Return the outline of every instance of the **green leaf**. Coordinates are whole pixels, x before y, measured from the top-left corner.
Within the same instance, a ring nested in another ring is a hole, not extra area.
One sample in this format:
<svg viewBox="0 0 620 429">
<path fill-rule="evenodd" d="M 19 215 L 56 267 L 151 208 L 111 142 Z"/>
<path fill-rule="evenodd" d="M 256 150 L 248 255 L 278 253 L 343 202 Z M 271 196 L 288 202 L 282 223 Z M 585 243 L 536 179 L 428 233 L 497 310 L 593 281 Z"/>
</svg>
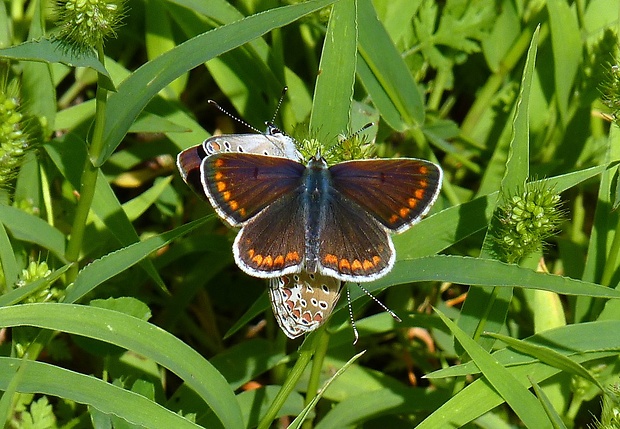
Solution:
<svg viewBox="0 0 620 429">
<path fill-rule="evenodd" d="M 552 424 L 553 428 L 558 429 L 567 429 L 563 422 L 561 418 L 555 410 L 551 402 L 547 396 L 542 388 L 534 381 L 530 379 L 533 389 L 539 400 L 544 410 Z"/>
<path fill-rule="evenodd" d="M 113 385 L 98 379 L 45 363 L 33 361 L 24 361 L 14 358 L 0 357 L 0 390 L 6 390 L 12 380 L 19 376 L 16 390 L 22 393 L 38 393 L 66 398 L 81 403 L 91 405 L 103 412 L 119 416 L 131 423 L 145 427 L 200 428 L 183 417 L 140 395 Z"/>
<path fill-rule="evenodd" d="M 572 374 L 582 377 L 594 384 L 604 393 L 605 389 L 601 384 L 587 369 L 560 353 L 550 348 L 536 345 L 504 335 L 491 333 L 486 334 L 500 340 L 516 350 L 538 358 L 540 361 Z"/>
<path fill-rule="evenodd" d="M 388 414 L 392 415 L 397 414 L 407 415 L 427 413 L 441 406 L 448 398 L 445 392 L 414 387 L 397 389 L 384 387 L 362 392 L 355 392 L 334 406 L 316 426 L 316 429 L 340 429 L 346 427 L 355 427 L 374 417 Z"/>
<path fill-rule="evenodd" d="M 503 398 L 499 394 L 485 379 L 478 379 L 472 383 L 448 400 L 421 423 L 415 429 L 432 429 L 442 427 L 460 427 L 483 415 L 504 402 Z M 559 369 L 537 362 L 510 367 L 510 371 L 524 386 L 530 384 L 529 376 L 539 383 L 561 372 Z M 617 356 L 617 351 L 601 352 L 575 356 L 575 362 L 585 362 L 612 356 Z M 502 362 L 495 352 L 493 356 L 497 358 L 498 362 Z M 471 362 L 471 368 L 477 369 L 475 363 Z M 434 376 L 436 372 L 426 376 Z M 467 374 L 472 372 L 463 372 Z"/>
<path fill-rule="evenodd" d="M 233 428 L 242 427 L 241 412 L 232 390 L 220 373 L 205 359 L 187 345 L 159 327 L 120 312 L 96 307 L 68 304 L 46 303 L 21 305 L 0 308 L 0 326 L 35 326 L 41 328 L 66 332 L 91 338 L 133 351 L 153 360 L 174 373 L 187 383 L 209 406 L 218 417 L 224 426 Z M 78 388 L 79 384 L 67 386 L 59 378 L 56 382 L 61 393 L 53 393 L 58 396 L 71 398 L 71 386 Z M 100 393 L 94 406 L 102 411 L 111 413 L 101 406 L 111 406 L 108 402 L 114 400 Z M 132 407 L 125 406 L 123 414 L 116 411 L 111 414 L 120 415 L 134 411 Z M 31 361 L 29 363 L 25 374 L 29 374 Z M 153 427 L 178 427 L 162 425 Z M 149 401 L 151 408 L 155 405 Z"/>
<path fill-rule="evenodd" d="M 273 345 L 267 340 L 258 338 L 254 338 L 235 345 L 210 359 L 210 363 L 227 379 L 232 389 L 236 390 L 249 381 L 271 369 L 276 365 L 284 361 L 286 357 L 282 351 L 274 349 Z"/>
<path fill-rule="evenodd" d="M 128 219 L 132 221 L 136 219 L 145 212 L 148 208 L 152 206 L 166 189 L 172 181 L 172 175 L 155 182 L 153 186 L 131 200 L 123 204 L 123 210 L 127 215 Z"/>
<path fill-rule="evenodd" d="M 0 266 L 3 272 L 4 282 L 7 286 L 8 290 L 11 290 L 14 286 L 18 278 L 19 270 L 13 248 L 3 223 L 0 221 Z"/>
<path fill-rule="evenodd" d="M 50 275 L 31 283 L 13 290 L 0 296 L 0 307 L 16 304 L 36 292 L 49 286 L 63 275 L 72 265 L 68 264 L 58 269 L 52 273 Z"/>
<path fill-rule="evenodd" d="M 61 232 L 40 218 L 13 207 L 0 204 L 0 220 L 16 239 L 34 243 L 52 252 L 62 261 L 64 261 L 65 245 L 65 237 Z"/>
<path fill-rule="evenodd" d="M 23 61 L 30 61 L 65 64 L 72 67 L 88 67 L 94 69 L 104 77 L 104 86 L 109 90 L 114 91 L 114 86 L 106 69 L 97 58 L 94 51 L 87 52 L 83 54 L 77 54 L 57 39 L 50 39 L 42 38 L 37 40 L 28 41 L 16 46 L 0 49 L 0 58 L 4 58 Z"/>
<path fill-rule="evenodd" d="M 310 133 L 314 138 L 315 134 L 329 142 L 324 144 L 326 149 L 337 143 L 335 138 L 342 134 L 348 134 L 351 116 L 351 105 L 353 97 L 353 87 L 355 80 L 357 41 L 357 9 L 355 0 L 340 0 L 332 8 L 323 47 L 315 89 L 312 112 L 310 119 Z"/>
<path fill-rule="evenodd" d="M 536 346 L 548 348 L 565 356 L 570 356 L 574 362 L 588 361 L 595 358 L 597 353 L 607 353 L 616 354 L 620 349 L 620 337 L 616 334 L 620 328 L 620 321 L 602 321 L 598 322 L 589 322 L 565 326 L 533 335 L 522 341 Z M 528 364 L 538 363 L 549 368 L 549 365 L 541 363 L 537 358 L 509 348 L 504 348 L 493 353 L 494 358 L 500 363 L 506 366 L 524 366 Z M 462 364 L 435 371 L 425 376 L 429 378 L 455 377 L 479 373 L 479 370 L 473 362 Z M 580 358 L 587 354 L 593 355 L 584 360 Z M 536 381 L 542 381 L 538 377 Z"/>
<path fill-rule="evenodd" d="M 453 322 L 437 310 L 435 310 L 444 322 L 450 329 L 472 360 L 481 371 L 486 379 L 497 391 L 519 417 L 526 427 L 533 428 L 544 428 L 551 427 L 550 423 L 540 404 L 529 392 L 526 386 L 522 385 L 510 372 L 494 359 L 491 355 L 472 339 Z"/>
<path fill-rule="evenodd" d="M 554 63 L 555 93 L 562 122 L 567 126 L 569 119 L 569 103 L 573 90 L 574 82 L 581 63 L 582 49 L 581 31 L 576 14 L 575 5 L 571 6 L 563 0 L 549 0 L 546 4 L 548 12 L 551 34 L 551 40 Z"/>
<path fill-rule="evenodd" d="M 115 276 L 130 267 L 141 261 L 154 251 L 166 245 L 173 240 L 191 231 L 204 223 L 209 218 L 206 217 L 189 223 L 175 229 L 154 237 L 148 239 L 142 242 L 135 243 L 124 248 L 109 254 L 93 262 L 85 267 L 79 272 L 73 285 L 67 289 L 67 294 L 64 301 L 70 303 L 75 302 L 106 280 Z"/>
<path fill-rule="evenodd" d="M 220 27 L 189 40 L 142 66 L 128 77 L 119 87 L 116 93 L 111 94 L 107 102 L 107 110 L 102 153 L 94 165 L 101 166 L 118 146 L 132 123 L 153 96 L 175 79 L 195 67 L 221 54 L 261 36 L 271 30 L 283 26 L 332 3 L 335 0 L 314 0 L 303 3 L 277 8 L 251 16 L 240 21 Z"/>
<path fill-rule="evenodd" d="M 366 352 L 365 350 L 355 355 L 345 363 L 342 367 L 338 369 L 334 375 L 327 380 L 323 386 L 306 406 L 303 410 L 294 420 L 289 426 L 290 429 L 299 429 L 309 414 L 314 408 L 325 392 L 334 381 L 345 371 L 358 359 Z"/>
<path fill-rule="evenodd" d="M 139 241 L 138 235 L 105 177 L 102 171 L 99 171 L 96 187 L 91 209 L 108 228 L 114 236 L 122 245 L 126 246 Z M 51 144 L 45 144 L 44 147 L 57 168 L 75 189 L 80 189 L 81 174 L 86 158 L 86 146 L 75 134 L 69 134 Z M 141 265 L 153 280 L 164 290 L 164 283 L 151 261 L 146 260 Z"/>
<path fill-rule="evenodd" d="M 603 298 L 616 299 L 620 298 L 620 291 L 596 284 L 557 275 L 539 272 L 517 265 L 504 263 L 497 260 L 457 256 L 453 255 L 436 255 L 421 258 L 397 261 L 392 271 L 384 277 L 371 283 L 365 285 L 369 291 L 381 290 L 387 286 L 419 281 L 435 281 L 479 286 L 516 287 L 544 290 L 566 295 L 579 295 Z M 353 289 L 351 295 L 352 301 L 364 294 Z"/>
<path fill-rule="evenodd" d="M 423 98 L 418 87 L 401 56 L 384 28 L 377 18 L 371 0 L 361 0 L 357 2 L 358 12 L 359 46 L 360 59 L 358 61 L 358 73 L 362 82 L 382 116 L 391 127 L 398 131 L 403 131 L 409 127 L 420 126 L 424 121 L 425 112 Z"/>
</svg>

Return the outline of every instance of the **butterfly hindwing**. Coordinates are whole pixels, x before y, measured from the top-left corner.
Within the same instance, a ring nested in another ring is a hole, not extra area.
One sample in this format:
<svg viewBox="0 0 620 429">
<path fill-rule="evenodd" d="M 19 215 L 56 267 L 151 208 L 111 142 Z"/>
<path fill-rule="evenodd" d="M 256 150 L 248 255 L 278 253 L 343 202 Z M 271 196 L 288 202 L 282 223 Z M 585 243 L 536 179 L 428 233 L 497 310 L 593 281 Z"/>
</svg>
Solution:
<svg viewBox="0 0 620 429">
<path fill-rule="evenodd" d="M 275 317 L 278 324 L 287 337 L 293 339 L 316 329 L 326 321 L 333 311 L 338 300 L 343 282 L 334 278 L 310 273 L 303 271 L 299 273 L 286 275 L 278 278 L 270 279 L 269 293 Z"/>
<path fill-rule="evenodd" d="M 215 136 L 205 140 L 202 144 L 203 150 L 209 155 L 216 153 L 249 153 L 270 156 L 276 156 L 296 160 L 301 159 L 301 154 L 297 151 L 294 140 L 274 127 L 269 127 L 266 134 L 236 134 Z"/>
<path fill-rule="evenodd" d="M 349 161 L 337 164 L 329 168 L 331 175 L 333 187 L 348 199 L 355 202 L 387 228 L 395 232 L 401 232 L 415 223 L 426 214 L 438 196 L 441 185 L 442 175 L 441 169 L 431 162 L 417 159 L 399 158 L 395 159 L 384 159 Z"/>
<path fill-rule="evenodd" d="M 255 277 L 270 278 L 301 271 L 305 258 L 304 210 L 300 200 L 302 189 L 299 187 L 278 199 L 246 223 L 238 234 L 233 245 L 233 252 L 236 263 L 245 272 Z"/>
<path fill-rule="evenodd" d="M 332 190 L 325 208 L 324 214 L 325 220 L 321 223 L 318 250 L 318 261 L 321 274 L 332 276 L 344 281 L 365 282 L 375 280 L 388 272 L 393 266 L 395 258 L 394 248 L 387 230 L 381 225 L 368 213 L 356 204 L 346 199 L 340 194 Z"/>
<path fill-rule="evenodd" d="M 177 167 L 185 183 L 196 193 L 206 200 L 207 198 L 202 187 L 202 183 L 200 175 L 200 166 L 203 160 L 207 155 L 202 145 L 197 145 L 180 152 L 177 156 Z"/>
<path fill-rule="evenodd" d="M 285 158 L 239 153 L 217 153 L 202 160 L 201 169 L 202 185 L 209 200 L 219 215 L 223 218 L 232 226 L 239 226 L 284 195 L 290 194 L 299 187 L 305 168 L 302 164 Z"/>
</svg>

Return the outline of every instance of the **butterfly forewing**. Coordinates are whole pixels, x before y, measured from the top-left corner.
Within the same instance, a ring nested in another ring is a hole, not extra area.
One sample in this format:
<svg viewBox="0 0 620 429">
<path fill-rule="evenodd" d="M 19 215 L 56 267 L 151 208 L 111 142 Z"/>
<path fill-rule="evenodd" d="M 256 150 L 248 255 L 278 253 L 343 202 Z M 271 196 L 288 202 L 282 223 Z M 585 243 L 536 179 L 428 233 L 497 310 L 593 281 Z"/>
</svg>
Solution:
<svg viewBox="0 0 620 429">
<path fill-rule="evenodd" d="M 402 232 L 426 214 L 438 196 L 441 185 L 442 173 L 440 168 L 434 164 L 424 160 L 401 158 L 351 161 L 340 163 L 330 167 L 332 186 L 345 197 L 355 202 L 387 228 L 395 232 Z"/>
<path fill-rule="evenodd" d="M 177 155 L 177 167 L 183 179 L 193 191 L 203 198 L 207 199 L 200 175 L 200 167 L 203 159 L 210 155 L 217 153 L 250 153 L 288 158 L 294 160 L 299 160 L 303 158 L 296 148 L 295 141 L 275 127 L 270 125 L 265 134 L 238 134 L 214 136 L 207 139 L 199 145 L 183 150 Z"/>
<path fill-rule="evenodd" d="M 202 185 L 209 200 L 219 215 L 223 218 L 232 226 L 239 226 L 284 195 L 290 194 L 299 187 L 305 168 L 302 164 L 284 158 L 251 154 L 231 153 L 217 153 L 204 159 L 201 165 L 201 171 Z"/>
</svg>

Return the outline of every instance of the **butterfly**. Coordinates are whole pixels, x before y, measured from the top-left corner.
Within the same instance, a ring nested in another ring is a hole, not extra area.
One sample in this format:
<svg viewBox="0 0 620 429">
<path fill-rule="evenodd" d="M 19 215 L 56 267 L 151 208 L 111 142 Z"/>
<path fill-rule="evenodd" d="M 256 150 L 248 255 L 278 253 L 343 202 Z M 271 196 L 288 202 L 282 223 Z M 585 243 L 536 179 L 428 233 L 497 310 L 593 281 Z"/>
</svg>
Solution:
<svg viewBox="0 0 620 429">
<path fill-rule="evenodd" d="M 289 338 L 293 339 L 317 329 L 327 320 L 333 311 L 338 300 L 343 282 L 333 278 L 303 272 L 293 275 L 287 275 L 271 279 L 268 291 L 275 319 L 282 330 Z M 269 123 L 265 134 L 236 134 L 211 137 L 201 144 L 182 151 L 177 157 L 177 166 L 184 181 L 197 193 L 207 200 L 200 179 L 200 165 L 206 157 L 215 153 L 226 152 L 252 153 L 283 157 L 295 160 L 302 159 L 294 140 Z"/>
<path fill-rule="evenodd" d="M 249 153 L 220 153 L 205 156 L 200 163 L 200 177 L 203 190 L 217 214 L 231 226 L 240 228 L 233 245 L 233 253 L 236 264 L 247 274 L 261 278 L 273 278 L 303 272 L 331 277 L 341 281 L 364 282 L 376 280 L 389 272 L 395 263 L 395 250 L 389 234 L 403 232 L 421 219 L 428 211 L 437 198 L 441 187 L 442 169 L 435 164 L 425 160 L 406 158 L 345 161 L 331 166 L 317 153 L 305 165 L 295 160 L 277 156 Z"/>
<path fill-rule="evenodd" d="M 329 318 L 339 298 L 343 282 L 332 277 L 323 276 L 319 274 L 313 274 L 303 271 L 299 273 L 284 275 L 276 278 L 270 279 L 269 294 L 276 320 L 281 329 L 289 338 L 293 339 L 317 329 Z"/>
</svg>

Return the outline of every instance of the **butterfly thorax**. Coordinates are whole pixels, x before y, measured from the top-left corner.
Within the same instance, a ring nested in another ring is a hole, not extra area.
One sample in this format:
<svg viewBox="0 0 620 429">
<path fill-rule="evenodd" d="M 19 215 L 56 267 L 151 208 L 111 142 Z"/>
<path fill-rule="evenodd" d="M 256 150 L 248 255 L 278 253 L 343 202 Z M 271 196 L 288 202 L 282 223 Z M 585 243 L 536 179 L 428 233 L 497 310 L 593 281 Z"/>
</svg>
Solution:
<svg viewBox="0 0 620 429">
<path fill-rule="evenodd" d="M 324 226 L 326 217 L 324 211 L 325 207 L 329 207 L 325 203 L 329 196 L 331 182 L 331 178 L 326 161 L 318 156 L 310 159 L 308 163 L 303 177 L 304 191 L 302 195 L 305 219 L 305 228 L 306 246 L 305 255 L 306 271 L 310 273 L 317 273 L 319 257 L 318 252 L 321 244 L 319 241 L 320 233 Z"/>
</svg>

